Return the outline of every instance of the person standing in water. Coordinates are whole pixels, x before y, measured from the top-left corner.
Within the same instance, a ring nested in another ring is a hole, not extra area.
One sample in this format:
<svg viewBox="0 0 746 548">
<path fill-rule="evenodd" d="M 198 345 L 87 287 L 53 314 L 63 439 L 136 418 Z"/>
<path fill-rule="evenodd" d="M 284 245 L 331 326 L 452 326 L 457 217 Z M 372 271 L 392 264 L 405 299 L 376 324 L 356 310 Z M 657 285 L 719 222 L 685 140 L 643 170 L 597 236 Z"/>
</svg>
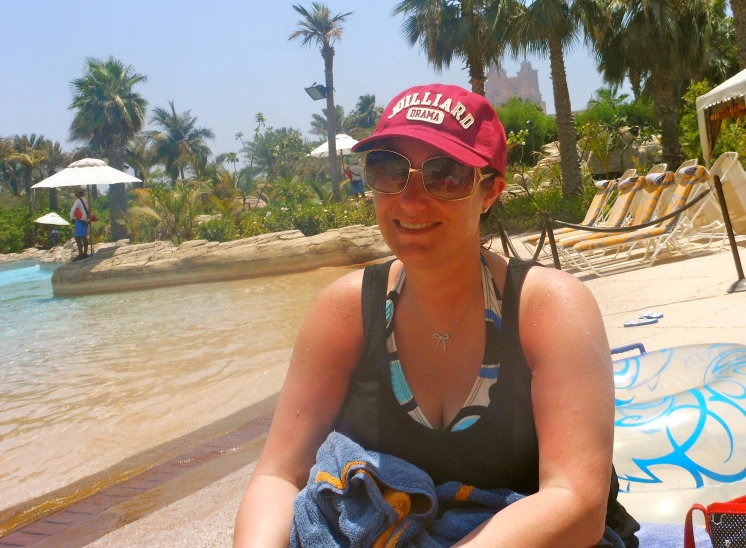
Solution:
<svg viewBox="0 0 746 548">
<path fill-rule="evenodd" d="M 74 260 L 80 260 L 88 257 L 88 242 L 87 238 L 88 230 L 88 206 L 84 200 L 84 190 L 77 190 L 74 194 L 76 199 L 70 212 L 70 219 L 74 221 L 74 238 L 78 248 L 79 254 Z"/>
</svg>

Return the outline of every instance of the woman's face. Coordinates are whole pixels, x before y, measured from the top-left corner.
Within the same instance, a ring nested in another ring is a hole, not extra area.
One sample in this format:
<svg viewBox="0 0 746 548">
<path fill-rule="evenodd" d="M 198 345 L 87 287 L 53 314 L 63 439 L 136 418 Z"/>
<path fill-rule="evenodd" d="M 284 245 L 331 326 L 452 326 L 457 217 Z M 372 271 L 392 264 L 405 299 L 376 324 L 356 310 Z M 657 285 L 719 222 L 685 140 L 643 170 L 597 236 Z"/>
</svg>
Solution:
<svg viewBox="0 0 746 548">
<path fill-rule="evenodd" d="M 448 201 L 436 199 L 427 194 L 423 185 L 421 172 L 412 172 L 405 190 L 398 194 L 391 195 L 374 192 L 377 220 L 384 239 L 396 256 L 406 264 L 424 263 L 441 258 L 452 258 L 472 245 L 478 245 L 479 235 L 479 216 L 486 208 L 490 207 L 504 187 L 504 179 L 496 178 L 492 188 L 478 187 L 470 198 L 457 201 Z M 381 141 L 376 147 L 397 152 L 408 158 L 413 169 L 420 169 L 424 160 L 445 155 L 430 145 L 404 138 L 392 138 Z"/>
</svg>

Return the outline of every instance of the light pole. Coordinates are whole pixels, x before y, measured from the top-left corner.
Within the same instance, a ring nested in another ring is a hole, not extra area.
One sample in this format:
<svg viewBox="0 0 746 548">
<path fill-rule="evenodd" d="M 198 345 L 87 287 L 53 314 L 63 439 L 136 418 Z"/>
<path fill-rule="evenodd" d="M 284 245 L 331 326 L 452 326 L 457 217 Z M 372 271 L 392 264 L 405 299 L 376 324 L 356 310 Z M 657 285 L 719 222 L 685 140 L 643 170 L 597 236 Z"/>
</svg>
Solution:
<svg viewBox="0 0 746 548">
<path fill-rule="evenodd" d="M 534 124 L 532 120 L 528 120 L 526 123 L 529 129 L 531 146 L 531 151 L 532 165 L 535 165 L 534 144 L 534 135 L 533 130 Z"/>
</svg>

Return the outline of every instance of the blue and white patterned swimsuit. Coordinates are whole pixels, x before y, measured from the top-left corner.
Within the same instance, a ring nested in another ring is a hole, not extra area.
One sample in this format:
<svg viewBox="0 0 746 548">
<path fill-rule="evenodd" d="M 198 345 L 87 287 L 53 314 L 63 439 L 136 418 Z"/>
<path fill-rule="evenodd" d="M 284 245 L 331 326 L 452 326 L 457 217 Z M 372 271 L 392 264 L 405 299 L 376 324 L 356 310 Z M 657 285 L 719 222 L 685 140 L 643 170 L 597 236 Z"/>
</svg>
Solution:
<svg viewBox="0 0 746 548">
<path fill-rule="evenodd" d="M 499 332 L 502 328 L 502 300 L 498 298 L 497 289 L 484 257 L 480 257 L 482 269 L 482 281 L 485 306 L 486 338 L 484 355 L 479 373 L 472 389 L 461 409 L 451 423 L 444 430 L 449 431 L 457 431 L 466 429 L 476 423 L 485 411 L 490 401 L 490 388 L 497 383 L 500 369 L 499 342 Z M 394 332 L 394 318 L 395 310 L 406 275 L 402 267 L 392 289 L 387 296 L 386 305 L 386 341 L 391 379 L 395 395 L 399 403 L 414 420 L 429 428 L 433 428 L 421 411 L 406 380 L 397 351 Z"/>
</svg>

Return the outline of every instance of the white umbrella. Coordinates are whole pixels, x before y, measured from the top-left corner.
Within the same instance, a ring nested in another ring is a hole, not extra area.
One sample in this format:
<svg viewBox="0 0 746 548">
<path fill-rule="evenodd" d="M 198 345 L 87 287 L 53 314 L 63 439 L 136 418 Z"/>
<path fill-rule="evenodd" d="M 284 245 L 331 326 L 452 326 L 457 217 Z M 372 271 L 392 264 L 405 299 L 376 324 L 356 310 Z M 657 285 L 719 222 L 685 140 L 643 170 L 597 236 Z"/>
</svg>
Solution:
<svg viewBox="0 0 746 548">
<path fill-rule="evenodd" d="M 72 163 L 67 168 L 32 186 L 32 188 L 53 188 L 75 186 L 85 186 L 103 184 L 110 185 L 120 183 L 141 182 L 140 179 L 108 166 L 103 160 L 86 158 Z"/>
<path fill-rule="evenodd" d="M 41 224 L 55 225 L 64 226 L 69 224 L 66 220 L 56 213 L 52 212 L 41 217 L 34 221 Z"/>
<path fill-rule="evenodd" d="M 337 154 L 351 154 L 351 149 L 358 141 L 346 134 L 337 134 L 335 139 Z M 312 151 L 309 155 L 315 157 L 328 157 L 328 142 L 324 142 L 324 143 Z"/>
</svg>

